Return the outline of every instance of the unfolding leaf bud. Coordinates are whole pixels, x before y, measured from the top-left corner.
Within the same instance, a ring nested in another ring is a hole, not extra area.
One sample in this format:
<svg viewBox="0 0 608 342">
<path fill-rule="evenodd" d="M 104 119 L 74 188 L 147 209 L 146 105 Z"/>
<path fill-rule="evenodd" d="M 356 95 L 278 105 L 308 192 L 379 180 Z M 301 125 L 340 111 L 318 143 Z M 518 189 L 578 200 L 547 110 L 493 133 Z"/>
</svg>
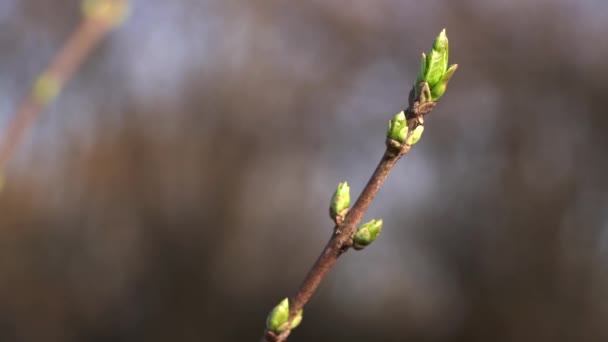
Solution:
<svg viewBox="0 0 608 342">
<path fill-rule="evenodd" d="M 303 309 L 299 310 L 289 326 L 289 302 L 288 298 L 286 298 L 278 304 L 270 313 L 267 318 L 266 325 L 268 330 L 272 331 L 278 334 L 286 330 L 295 328 L 301 323 L 303 316 Z"/>
<path fill-rule="evenodd" d="M 444 28 L 435 40 L 432 48 L 428 55 L 422 54 L 422 64 L 418 75 L 417 75 L 415 87 L 416 96 L 419 96 L 422 89 L 419 85 L 423 82 L 427 82 L 432 96 L 429 100 L 428 96 L 425 101 L 436 101 L 442 96 L 446 89 L 449 80 L 457 68 L 456 64 L 448 68 L 449 56 L 449 42 Z"/>
<path fill-rule="evenodd" d="M 361 225 L 357 230 L 353 239 L 353 246 L 356 250 L 360 250 L 364 248 L 368 245 L 375 241 L 381 232 L 383 223 L 382 219 L 378 220 L 373 220 Z"/>
<path fill-rule="evenodd" d="M 419 141 L 424 130 L 424 126 L 420 125 L 419 124 L 414 130 L 407 140 L 406 144 L 411 146 L 415 144 Z"/>
<path fill-rule="evenodd" d="M 407 137 L 408 129 L 406 117 L 403 111 L 394 116 L 392 120 L 390 120 L 388 125 L 387 132 L 387 138 L 394 140 L 400 143 L 403 143 Z"/>
<path fill-rule="evenodd" d="M 350 204 L 350 189 L 347 182 L 341 182 L 337 187 L 331 199 L 330 204 L 330 217 L 334 220 L 344 220 L 345 217 L 348 211 L 348 208 Z"/>
</svg>

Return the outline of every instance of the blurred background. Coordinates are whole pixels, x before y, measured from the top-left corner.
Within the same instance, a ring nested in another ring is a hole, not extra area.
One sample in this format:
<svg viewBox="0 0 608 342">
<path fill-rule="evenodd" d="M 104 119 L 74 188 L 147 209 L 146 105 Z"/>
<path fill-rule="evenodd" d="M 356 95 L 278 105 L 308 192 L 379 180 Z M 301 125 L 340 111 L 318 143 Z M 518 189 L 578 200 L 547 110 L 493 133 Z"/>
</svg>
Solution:
<svg viewBox="0 0 608 342">
<path fill-rule="evenodd" d="M 281 299 L 294 293 L 329 237 L 333 226 L 327 214 L 329 199 L 338 181 L 348 180 L 354 197 L 360 192 L 383 153 L 387 120 L 406 106 L 407 95 L 418 72 L 420 53 L 429 50 L 436 35 L 446 26 L 451 48 L 450 61 L 461 65 L 437 108 L 427 119 L 423 140 L 397 165 L 364 219 L 384 218 L 384 232 L 372 246 L 361 252 L 348 252 L 338 262 L 306 308 L 303 324 L 294 331 L 289 341 L 608 341 L 608 158 L 608 97 L 605 93 L 608 82 L 608 2 L 601 0 L 450 0 L 408 1 L 384 0 L 235 1 L 230 0 L 133 1 L 131 18 L 104 41 L 26 136 L 9 165 L 0 202 L 0 341 L 258 341 L 268 313 Z M 34 79 L 57 52 L 79 21 L 79 0 L 0 0 L 0 128 L 3 132 Z"/>
</svg>

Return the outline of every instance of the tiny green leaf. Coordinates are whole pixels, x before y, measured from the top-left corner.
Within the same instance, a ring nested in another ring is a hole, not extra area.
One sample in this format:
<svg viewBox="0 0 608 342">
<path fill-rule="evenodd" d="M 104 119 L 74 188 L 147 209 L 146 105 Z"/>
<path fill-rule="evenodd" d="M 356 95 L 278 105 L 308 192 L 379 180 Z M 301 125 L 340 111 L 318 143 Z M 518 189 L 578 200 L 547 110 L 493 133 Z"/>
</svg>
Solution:
<svg viewBox="0 0 608 342">
<path fill-rule="evenodd" d="M 434 42 L 433 48 L 434 48 L 439 51 L 447 50 L 448 46 L 448 41 L 445 28 L 443 28 L 439 35 L 436 38 Z"/>
<path fill-rule="evenodd" d="M 439 52 L 435 50 L 431 50 L 431 51 L 427 59 L 427 64 L 426 71 L 425 80 L 431 87 L 437 83 L 445 71 L 444 67 L 445 63 L 444 60 L 445 56 L 445 52 Z"/>
<path fill-rule="evenodd" d="M 446 32 L 446 31 L 445 27 L 436 38 L 433 45 L 433 50 L 435 50 L 441 53 L 445 53 L 445 64 L 443 65 L 443 69 L 446 70 L 447 69 L 449 53 L 449 43 Z"/>
<path fill-rule="evenodd" d="M 454 64 L 449 68 L 432 90 L 431 93 L 433 101 L 437 101 L 444 94 L 447 87 L 449 81 L 454 73 L 458 67 L 458 64 Z"/>
<path fill-rule="evenodd" d="M 425 53 L 423 52 L 421 56 L 421 64 L 419 72 L 417 76 L 416 83 L 416 85 L 424 81 L 425 75 L 426 75 L 427 57 Z M 417 87 L 416 90 L 417 91 L 418 91 Z"/>
</svg>

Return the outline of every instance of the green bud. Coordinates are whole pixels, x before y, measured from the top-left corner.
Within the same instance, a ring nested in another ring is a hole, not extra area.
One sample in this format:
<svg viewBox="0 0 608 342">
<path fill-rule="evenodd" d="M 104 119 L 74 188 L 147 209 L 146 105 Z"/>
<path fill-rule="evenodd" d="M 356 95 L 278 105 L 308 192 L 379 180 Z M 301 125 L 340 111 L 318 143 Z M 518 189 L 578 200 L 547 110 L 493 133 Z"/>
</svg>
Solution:
<svg viewBox="0 0 608 342">
<path fill-rule="evenodd" d="M 289 320 L 289 302 L 288 298 L 286 298 L 278 304 L 270 313 L 267 318 L 266 325 L 268 330 L 272 331 L 278 334 L 286 330 L 295 328 L 301 323 L 303 316 L 303 309 L 299 310 L 296 316 L 291 323 L 291 327 L 288 326 Z"/>
<path fill-rule="evenodd" d="M 449 42 L 444 28 L 435 40 L 432 48 L 428 55 L 422 54 L 422 65 L 416 79 L 415 89 L 416 97 L 421 94 L 420 84 L 424 82 L 428 83 L 432 96 L 425 99 L 428 101 L 436 101 L 442 96 L 446 89 L 447 83 L 457 67 L 454 65 L 448 68 L 449 52 Z"/>
<path fill-rule="evenodd" d="M 38 104 L 42 106 L 46 105 L 52 102 L 59 94 L 62 88 L 62 84 L 60 80 L 55 76 L 49 73 L 42 73 L 35 82 L 32 91 L 32 95 L 36 102 Z"/>
<path fill-rule="evenodd" d="M 333 220 L 338 216 L 342 219 L 344 219 L 348 210 L 350 203 L 350 189 L 347 182 L 341 182 L 337 187 L 331 199 L 330 206 L 330 215 Z"/>
<path fill-rule="evenodd" d="M 360 250 L 375 241 L 381 232 L 383 223 L 382 219 L 378 220 L 373 220 L 366 223 L 360 226 L 357 230 L 353 239 L 353 246 L 356 250 Z"/>
<path fill-rule="evenodd" d="M 406 144 L 411 146 L 415 144 L 419 141 L 424 130 L 424 126 L 420 125 L 416 127 L 408 139 Z"/>
<path fill-rule="evenodd" d="M 395 140 L 400 143 L 404 142 L 407 136 L 408 131 L 407 120 L 403 111 L 393 116 L 395 117 L 391 120 L 389 122 L 387 130 L 387 138 Z"/>
<path fill-rule="evenodd" d="M 123 23 L 129 15 L 129 0 L 83 0 L 81 4 L 81 8 L 83 15 L 87 18 L 98 20 L 108 23 L 112 26 L 117 26 Z"/>
</svg>

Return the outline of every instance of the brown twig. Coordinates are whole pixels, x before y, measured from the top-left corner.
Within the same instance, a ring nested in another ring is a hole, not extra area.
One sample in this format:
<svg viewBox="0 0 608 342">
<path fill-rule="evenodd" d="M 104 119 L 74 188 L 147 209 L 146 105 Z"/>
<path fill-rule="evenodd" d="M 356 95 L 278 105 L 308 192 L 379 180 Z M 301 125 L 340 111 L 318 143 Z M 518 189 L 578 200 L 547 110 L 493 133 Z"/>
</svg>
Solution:
<svg viewBox="0 0 608 342">
<path fill-rule="evenodd" d="M 340 255 L 347 251 L 353 244 L 352 238 L 356 231 L 357 227 L 366 211 L 390 172 L 399 159 L 410 151 L 411 147 L 406 144 L 394 145 L 393 141 L 387 140 L 387 149 L 365 187 L 346 216 L 343 224 L 335 227 L 334 233 L 299 288 L 298 292 L 289 300 L 290 313 L 289 326 L 296 315 L 310 299 L 329 270 L 335 263 Z M 416 98 L 413 88 L 409 97 L 409 105 L 405 112 L 409 129 L 408 137 L 412 134 L 414 128 L 423 123 L 423 116 L 429 113 L 435 105 L 435 101 L 420 105 L 420 99 Z M 273 342 L 282 342 L 286 340 L 291 332 L 290 328 L 279 334 L 266 329 L 262 341 Z"/>
<path fill-rule="evenodd" d="M 47 106 L 58 94 L 62 86 L 68 81 L 83 62 L 106 35 L 116 25 L 117 14 L 124 14 L 117 11 L 111 13 L 111 10 L 121 6 L 121 11 L 125 10 L 127 0 L 105 0 L 105 2 L 99 1 L 88 8 L 79 25 L 73 32 L 65 44 L 45 70 L 34 84 L 30 92 L 18 107 L 8 128 L 0 148 L 0 173 L 4 172 L 6 165 L 29 129 Z"/>
</svg>

